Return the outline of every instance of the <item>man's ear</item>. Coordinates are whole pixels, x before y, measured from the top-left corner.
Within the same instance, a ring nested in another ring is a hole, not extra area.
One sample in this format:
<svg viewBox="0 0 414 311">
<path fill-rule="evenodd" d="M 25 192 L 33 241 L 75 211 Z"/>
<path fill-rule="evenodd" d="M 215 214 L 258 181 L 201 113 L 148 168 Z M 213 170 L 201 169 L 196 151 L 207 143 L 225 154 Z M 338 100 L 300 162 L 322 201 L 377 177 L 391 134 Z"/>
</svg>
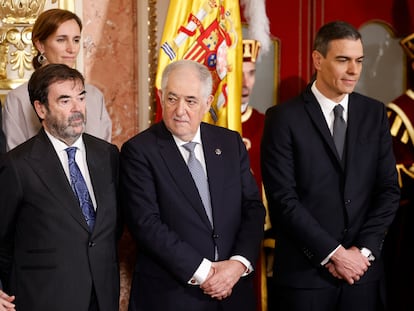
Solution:
<svg viewBox="0 0 414 311">
<path fill-rule="evenodd" d="M 213 95 L 209 95 L 207 99 L 206 108 L 205 114 L 206 113 L 210 110 L 212 103 L 214 99 L 214 96 Z"/>
<path fill-rule="evenodd" d="M 162 99 L 163 94 L 161 89 L 159 89 L 158 88 L 157 93 L 160 103 L 160 104 L 163 109 L 163 97 Z"/>
<path fill-rule="evenodd" d="M 312 58 L 314 66 L 314 67 L 317 71 L 320 70 L 323 57 L 321 53 L 315 50 L 312 53 Z"/>
<path fill-rule="evenodd" d="M 42 120 L 45 119 L 46 112 L 46 108 L 44 104 L 40 103 L 40 101 L 36 100 L 34 103 L 34 108 L 37 114 Z"/>
</svg>

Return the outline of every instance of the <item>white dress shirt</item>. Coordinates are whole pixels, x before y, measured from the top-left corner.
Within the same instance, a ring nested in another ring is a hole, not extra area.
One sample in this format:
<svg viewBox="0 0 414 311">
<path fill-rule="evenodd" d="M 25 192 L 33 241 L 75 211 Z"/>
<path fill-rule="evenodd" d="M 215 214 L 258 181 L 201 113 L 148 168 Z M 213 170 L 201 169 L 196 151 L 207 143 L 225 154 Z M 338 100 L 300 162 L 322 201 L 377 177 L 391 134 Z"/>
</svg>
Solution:
<svg viewBox="0 0 414 311">
<path fill-rule="evenodd" d="M 57 154 L 65 172 L 68 180 L 71 185 L 70 175 L 69 170 L 68 157 L 67 153 L 65 149 L 69 147 L 76 147 L 77 149 L 75 156 L 75 160 L 84 178 L 92 201 L 95 211 L 97 207 L 94 193 L 86 160 L 86 151 L 82 137 L 82 135 L 70 146 L 66 145 L 65 143 L 58 139 L 53 136 L 45 130 L 45 131 L 53 146 Z"/>
</svg>

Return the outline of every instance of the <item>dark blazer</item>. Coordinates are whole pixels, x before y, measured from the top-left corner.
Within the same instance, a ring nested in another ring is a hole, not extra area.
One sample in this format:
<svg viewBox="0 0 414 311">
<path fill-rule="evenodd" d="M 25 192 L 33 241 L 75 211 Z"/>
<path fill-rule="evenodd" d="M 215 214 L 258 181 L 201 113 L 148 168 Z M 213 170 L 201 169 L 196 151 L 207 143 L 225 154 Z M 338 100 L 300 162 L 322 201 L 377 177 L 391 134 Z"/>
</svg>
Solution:
<svg viewBox="0 0 414 311">
<path fill-rule="evenodd" d="M 262 142 L 262 171 L 272 224 L 276 232 L 276 241 L 274 274 L 276 283 L 283 285 L 306 288 L 328 287 L 338 283 L 320 264 L 339 243 L 346 248 L 353 246 L 370 248 L 376 258 L 369 270 L 361 279 L 361 283 L 379 279 L 381 275 L 381 253 L 384 237 L 398 207 L 399 193 L 392 143 L 385 106 L 379 102 L 356 93 L 349 94 L 346 148 L 344 162 L 340 161 L 330 132 L 319 104 L 310 89 L 310 84 L 302 95 L 286 103 L 269 109 L 266 114 L 265 130 Z"/>
<path fill-rule="evenodd" d="M 6 151 L 6 141 L 4 133 L 2 129 L 2 105 L 0 101 L 0 155 L 5 153 Z"/>
<path fill-rule="evenodd" d="M 10 151 L 0 165 L 0 198 L 1 206 L 0 229 L 0 272 L 9 280 L 5 289 L 8 293 L 16 296 L 16 309 L 20 311 L 34 311 L 55 310 L 59 311 L 88 310 L 93 285 L 95 289 L 100 311 L 118 311 L 119 297 L 119 277 L 116 234 L 118 215 L 117 201 L 118 155 L 117 147 L 87 134 L 83 135 L 87 156 L 88 167 L 97 203 L 97 216 L 94 231 L 90 234 L 76 197 L 73 192 L 60 161 L 43 128 L 36 136 Z"/>
<path fill-rule="evenodd" d="M 264 210 L 254 178 L 250 172 L 248 155 L 239 134 L 226 129 L 201 123 L 201 136 L 209 182 L 214 222 L 214 231 L 212 230 L 197 189 L 185 162 L 171 135 L 162 121 L 125 143 L 121 151 L 121 196 L 126 214 L 125 218 L 138 246 L 138 253 L 131 293 L 130 310 L 166 311 L 171 310 L 216 310 L 221 303 L 223 310 L 254 310 L 255 306 L 252 279 L 252 275 L 242 278 L 235 287 L 231 296 L 220 303 L 204 294 L 199 287 L 186 284 L 190 279 L 204 258 L 214 261 L 214 250 L 217 245 L 220 260 L 227 260 L 233 255 L 241 255 L 248 259 L 253 265 L 256 261 L 263 234 Z"/>
</svg>

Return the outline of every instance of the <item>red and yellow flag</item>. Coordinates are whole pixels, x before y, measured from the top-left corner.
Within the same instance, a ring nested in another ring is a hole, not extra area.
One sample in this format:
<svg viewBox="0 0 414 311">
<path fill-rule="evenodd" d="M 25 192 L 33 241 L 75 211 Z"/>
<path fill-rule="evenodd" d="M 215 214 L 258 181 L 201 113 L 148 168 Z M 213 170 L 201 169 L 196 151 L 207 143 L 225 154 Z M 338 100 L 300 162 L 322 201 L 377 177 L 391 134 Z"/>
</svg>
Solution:
<svg viewBox="0 0 414 311">
<path fill-rule="evenodd" d="M 181 0 L 171 0 L 163 32 L 158 59 L 158 66 L 155 84 L 156 88 L 160 90 L 162 70 L 171 62 L 181 59 L 190 59 L 206 65 L 209 69 L 213 78 L 213 93 L 215 97 L 210 114 L 205 116 L 204 121 L 241 132 L 241 115 L 240 111 L 242 70 L 242 43 L 239 1 L 231 0 L 195 0 L 191 1 Z M 156 120 L 161 120 L 161 108 L 157 104 Z"/>
</svg>

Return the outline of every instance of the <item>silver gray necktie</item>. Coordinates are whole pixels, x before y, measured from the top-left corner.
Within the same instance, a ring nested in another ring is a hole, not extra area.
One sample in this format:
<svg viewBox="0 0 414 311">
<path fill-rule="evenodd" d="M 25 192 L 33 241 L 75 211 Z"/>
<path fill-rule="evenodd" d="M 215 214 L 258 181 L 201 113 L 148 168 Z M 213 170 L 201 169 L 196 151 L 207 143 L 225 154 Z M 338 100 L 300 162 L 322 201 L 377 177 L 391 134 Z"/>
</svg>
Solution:
<svg viewBox="0 0 414 311">
<path fill-rule="evenodd" d="M 187 164 L 194 181 L 197 187 L 198 191 L 203 203 L 206 213 L 212 226 L 213 226 L 213 221 L 211 204 L 210 197 L 209 187 L 207 177 L 201 164 L 199 160 L 195 157 L 194 149 L 197 143 L 195 142 L 190 142 L 183 145 L 183 146 L 189 153 L 189 158 Z"/>
<path fill-rule="evenodd" d="M 346 123 L 343 117 L 343 112 L 344 108 L 339 104 L 337 104 L 334 109 L 333 108 L 335 119 L 334 117 L 333 132 L 333 137 L 336 148 L 340 158 L 342 159 L 345 141 L 347 124 Z"/>
</svg>

